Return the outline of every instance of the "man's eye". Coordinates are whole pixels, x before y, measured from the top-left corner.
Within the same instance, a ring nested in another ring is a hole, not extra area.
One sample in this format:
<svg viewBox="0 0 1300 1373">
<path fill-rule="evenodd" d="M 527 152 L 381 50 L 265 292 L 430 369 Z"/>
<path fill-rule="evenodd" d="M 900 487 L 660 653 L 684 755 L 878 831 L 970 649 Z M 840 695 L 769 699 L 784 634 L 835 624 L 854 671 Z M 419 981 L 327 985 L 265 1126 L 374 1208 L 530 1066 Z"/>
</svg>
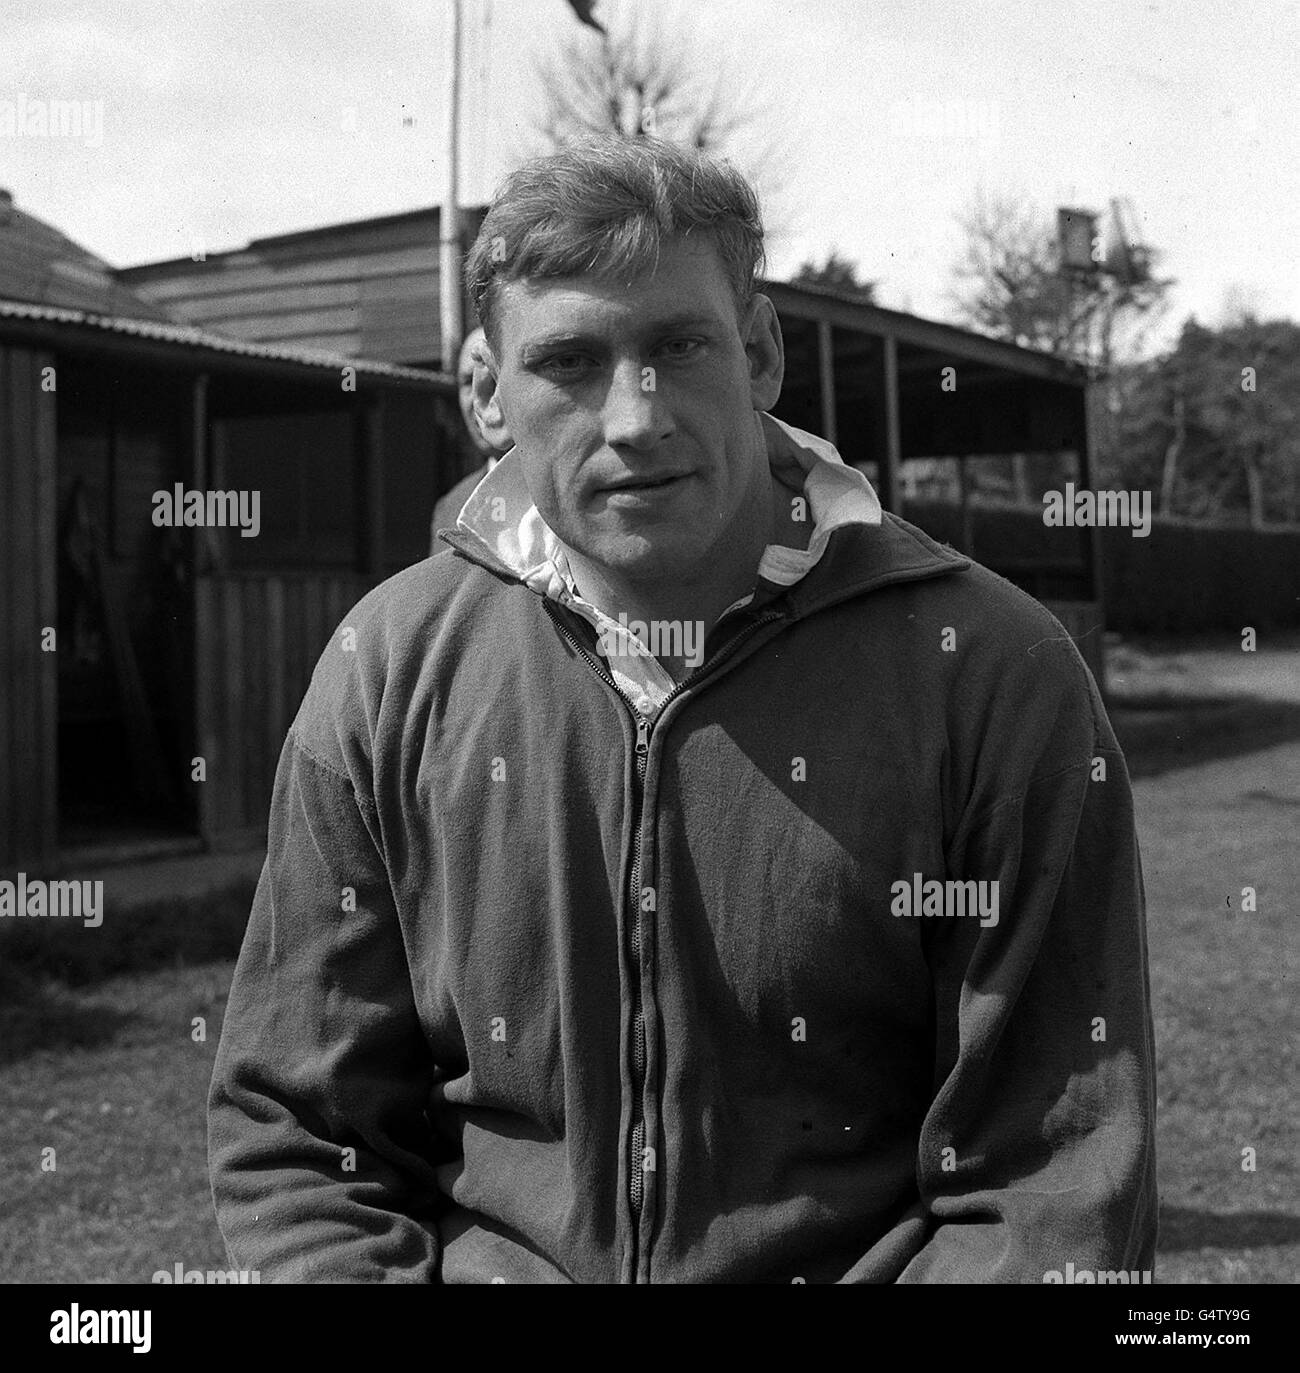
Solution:
<svg viewBox="0 0 1300 1373">
<path fill-rule="evenodd" d="M 575 353 L 554 355 L 546 360 L 543 365 L 544 369 L 554 375 L 561 376 L 572 376 L 582 371 L 588 360 L 586 355 Z"/>
<path fill-rule="evenodd" d="M 662 351 L 675 360 L 690 357 L 700 346 L 702 341 L 697 338 L 684 338 L 667 340 L 662 346 Z"/>
</svg>

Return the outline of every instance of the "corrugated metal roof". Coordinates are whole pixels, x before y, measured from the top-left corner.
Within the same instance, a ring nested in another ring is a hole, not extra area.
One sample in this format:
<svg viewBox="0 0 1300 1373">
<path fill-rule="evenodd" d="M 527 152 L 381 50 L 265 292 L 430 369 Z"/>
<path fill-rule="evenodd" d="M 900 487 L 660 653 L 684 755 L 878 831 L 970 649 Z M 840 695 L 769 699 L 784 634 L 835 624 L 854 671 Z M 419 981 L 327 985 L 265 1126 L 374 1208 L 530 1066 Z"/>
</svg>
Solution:
<svg viewBox="0 0 1300 1373">
<path fill-rule="evenodd" d="M 165 308 L 141 297 L 133 288 L 119 279 L 108 263 L 41 219 L 16 206 L 10 192 L 0 189 L 0 297 L 33 303 L 165 321 L 170 318 Z"/>
<path fill-rule="evenodd" d="M 445 373 L 276 345 L 255 343 L 230 338 L 187 326 L 156 321 L 97 314 L 86 311 L 20 301 L 0 299 L 0 321 L 10 320 L 102 331 L 180 347 L 217 352 L 245 358 L 288 363 L 335 371 L 352 366 L 358 374 L 428 383 L 455 385 L 455 378 Z"/>
</svg>

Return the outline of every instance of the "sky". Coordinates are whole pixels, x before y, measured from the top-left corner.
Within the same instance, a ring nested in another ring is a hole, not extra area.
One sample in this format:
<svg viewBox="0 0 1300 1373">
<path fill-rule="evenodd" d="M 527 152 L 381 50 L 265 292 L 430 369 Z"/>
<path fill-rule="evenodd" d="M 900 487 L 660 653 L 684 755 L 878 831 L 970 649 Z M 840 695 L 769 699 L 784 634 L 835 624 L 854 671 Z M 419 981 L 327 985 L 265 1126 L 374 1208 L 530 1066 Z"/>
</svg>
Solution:
<svg viewBox="0 0 1300 1373">
<path fill-rule="evenodd" d="M 1059 205 L 1103 209 L 1117 196 L 1132 211 L 1134 236 L 1161 250 L 1161 272 L 1175 278 L 1165 333 L 1190 313 L 1209 324 L 1245 303 L 1264 316 L 1300 316 L 1300 0 L 1149 0 L 639 0 L 728 98 L 752 111 L 751 130 L 726 149 L 740 166 L 753 170 L 759 143 L 778 145 L 762 164 L 773 277 L 832 250 L 855 261 L 884 304 L 936 318 L 953 318 L 953 268 L 964 242 L 958 220 L 977 193 L 1015 196 L 1051 222 Z M 0 20 L 0 181 L 21 205 L 118 266 L 240 246 L 251 238 L 436 204 L 445 189 L 449 0 L 297 0 L 292 4 L 219 0 L 5 0 Z M 537 63 L 564 38 L 599 45 L 599 36 L 579 26 L 565 0 L 462 0 L 462 202 L 482 202 L 525 148 L 543 95 Z M 76 101 L 82 128 L 53 138 L 32 121 L 35 104 Z M 638 0 L 599 0 L 596 15 L 621 23 Z"/>
</svg>

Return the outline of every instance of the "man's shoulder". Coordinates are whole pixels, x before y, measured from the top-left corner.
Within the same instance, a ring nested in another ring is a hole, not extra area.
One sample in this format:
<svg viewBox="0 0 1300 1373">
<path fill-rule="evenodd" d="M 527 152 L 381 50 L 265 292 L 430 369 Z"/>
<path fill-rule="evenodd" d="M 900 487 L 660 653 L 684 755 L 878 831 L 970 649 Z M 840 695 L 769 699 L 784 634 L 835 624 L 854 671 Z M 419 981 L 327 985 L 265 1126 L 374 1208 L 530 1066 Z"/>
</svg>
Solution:
<svg viewBox="0 0 1300 1373">
<path fill-rule="evenodd" d="M 946 579 L 944 603 L 953 616 L 955 637 L 966 639 L 966 648 L 984 650 L 990 657 L 1035 660 L 1060 664 L 1072 677 L 1082 661 L 1067 630 L 1047 605 L 987 566 L 975 560 L 957 577 Z"/>
<path fill-rule="evenodd" d="M 461 555 L 432 556 L 401 570 L 369 591 L 348 610 L 323 647 L 293 727 L 293 734 L 311 751 L 310 739 L 320 739 L 326 751 L 342 736 L 373 737 L 383 700 L 408 699 L 436 673 L 439 661 L 452 662 L 471 638 L 484 648 L 484 635 L 509 638 L 490 606 L 504 588 L 503 579 Z"/>
<path fill-rule="evenodd" d="M 897 541 L 895 561 L 921 574 L 863 595 L 857 603 L 864 618 L 864 632 L 853 636 L 870 674 L 912 718 L 926 720 L 941 733 L 953 777 L 969 790 L 981 774 L 997 795 L 1017 794 L 1042 773 L 1083 766 L 1099 752 L 1118 749 L 1099 690 L 1073 638 L 1050 608 L 990 568 L 941 546 L 902 519 L 886 515 L 883 537 Z"/>
<path fill-rule="evenodd" d="M 1070 644 L 1069 635 L 1047 606 L 976 559 L 938 541 L 900 516 L 885 511 L 880 525 L 856 530 L 853 556 L 871 593 L 882 584 L 901 588 L 910 614 L 922 606 L 928 618 L 944 618 L 944 627 L 950 629 L 948 653 L 960 647 L 979 648 L 994 656 L 1025 653 L 1048 642 Z M 839 575 L 854 575 L 854 571 L 842 565 Z M 878 605 L 864 595 L 863 604 Z"/>
<path fill-rule="evenodd" d="M 852 602 L 870 624 L 871 632 L 863 637 L 864 651 L 874 652 L 883 641 L 920 694 L 934 688 L 968 718 L 987 720 L 1002 712 L 987 709 L 993 697 L 1003 704 L 1017 702 L 1037 713 L 1055 709 L 1093 715 L 1101 708 L 1097 688 L 1071 635 L 1050 608 L 990 568 L 942 544 L 899 517 L 886 512 L 880 526 L 861 530 L 853 541 L 853 553 L 867 589 Z M 855 575 L 841 560 L 840 575 Z"/>
<path fill-rule="evenodd" d="M 484 570 L 462 556 L 445 557 L 429 556 L 391 575 L 370 590 L 356 603 L 351 612 L 351 618 L 373 630 L 383 629 L 394 636 L 417 631 L 425 625 L 445 617 L 453 606 L 475 593 L 477 580 L 474 573 Z"/>
</svg>

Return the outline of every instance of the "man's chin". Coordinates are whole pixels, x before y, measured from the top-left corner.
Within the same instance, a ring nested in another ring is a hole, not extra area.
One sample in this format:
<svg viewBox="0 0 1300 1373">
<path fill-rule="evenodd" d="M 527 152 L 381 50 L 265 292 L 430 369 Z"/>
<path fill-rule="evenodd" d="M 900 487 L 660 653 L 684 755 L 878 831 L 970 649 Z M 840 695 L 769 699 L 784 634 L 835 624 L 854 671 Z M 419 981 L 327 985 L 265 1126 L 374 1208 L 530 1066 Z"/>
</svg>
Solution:
<svg viewBox="0 0 1300 1373">
<path fill-rule="evenodd" d="M 592 564 L 620 576 L 635 580 L 658 583 L 689 579 L 703 559 L 704 552 L 690 532 L 682 529 L 680 523 L 672 525 L 611 531 L 587 543 L 582 549 L 583 556 Z"/>
</svg>

